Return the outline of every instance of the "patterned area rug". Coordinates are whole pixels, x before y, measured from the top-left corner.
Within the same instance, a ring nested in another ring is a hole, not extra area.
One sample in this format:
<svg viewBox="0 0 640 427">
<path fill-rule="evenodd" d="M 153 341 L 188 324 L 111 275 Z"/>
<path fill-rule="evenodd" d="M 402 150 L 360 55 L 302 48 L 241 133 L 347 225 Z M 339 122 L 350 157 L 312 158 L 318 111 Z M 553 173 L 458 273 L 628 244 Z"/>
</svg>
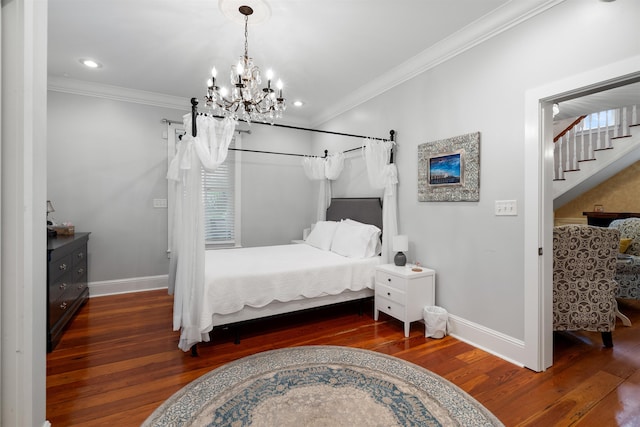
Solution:
<svg viewBox="0 0 640 427">
<path fill-rule="evenodd" d="M 467 393 L 445 379 L 425 369 L 397 358 L 366 350 L 331 346 L 304 346 L 264 352 L 235 361 L 214 370 L 189 384 L 160 406 L 142 425 L 147 426 L 314 426 L 502 426 L 501 422 Z"/>
</svg>

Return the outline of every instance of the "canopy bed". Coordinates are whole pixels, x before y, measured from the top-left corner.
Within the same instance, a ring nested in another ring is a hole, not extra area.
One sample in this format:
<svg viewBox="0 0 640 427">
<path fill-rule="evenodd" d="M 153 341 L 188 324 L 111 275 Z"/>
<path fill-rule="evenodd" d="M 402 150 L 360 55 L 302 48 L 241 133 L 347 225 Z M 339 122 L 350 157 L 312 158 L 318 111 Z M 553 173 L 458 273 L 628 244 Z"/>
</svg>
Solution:
<svg viewBox="0 0 640 427">
<path fill-rule="evenodd" d="M 397 170 L 391 159 L 393 140 L 379 139 L 366 139 L 362 149 L 372 187 L 384 189 L 383 201 L 377 198 L 328 199 L 326 192 L 319 195 L 328 202 L 319 209 L 316 225 L 304 243 L 278 246 L 206 250 L 202 231 L 203 213 L 201 190 L 201 169 L 212 171 L 224 162 L 237 121 L 227 117 L 221 120 L 197 112 L 197 101 L 192 98 L 192 113 L 184 116 L 185 129 L 192 129 L 182 139 L 175 157 L 170 164 L 167 177 L 173 184 L 170 188 L 174 195 L 175 205 L 170 211 L 170 255 L 169 292 L 174 294 L 173 328 L 180 331 L 179 348 L 196 354 L 196 343 L 210 340 L 209 333 L 216 327 L 325 305 L 371 297 L 373 293 L 375 265 L 390 260 L 392 238 L 397 234 L 395 187 L 397 183 Z M 325 174 L 318 179 L 336 179 L 341 169 L 341 153 L 322 157 Z M 308 161 L 318 157 L 304 156 L 303 165 Z M 265 152 L 269 154 L 298 155 L 286 153 Z"/>
</svg>

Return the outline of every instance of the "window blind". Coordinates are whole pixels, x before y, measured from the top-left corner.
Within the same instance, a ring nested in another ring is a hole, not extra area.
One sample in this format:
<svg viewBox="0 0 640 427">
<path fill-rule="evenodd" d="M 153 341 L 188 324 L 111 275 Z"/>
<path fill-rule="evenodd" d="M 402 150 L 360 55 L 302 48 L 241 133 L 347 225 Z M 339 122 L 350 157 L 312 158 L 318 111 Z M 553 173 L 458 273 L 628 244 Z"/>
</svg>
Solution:
<svg viewBox="0 0 640 427">
<path fill-rule="evenodd" d="M 211 245 L 234 246 L 235 240 L 235 151 L 229 150 L 226 160 L 213 172 L 202 171 L 202 176 L 205 224 L 204 222 L 205 241 L 207 245 Z M 235 139 L 230 143 L 230 148 L 235 146 Z"/>
</svg>

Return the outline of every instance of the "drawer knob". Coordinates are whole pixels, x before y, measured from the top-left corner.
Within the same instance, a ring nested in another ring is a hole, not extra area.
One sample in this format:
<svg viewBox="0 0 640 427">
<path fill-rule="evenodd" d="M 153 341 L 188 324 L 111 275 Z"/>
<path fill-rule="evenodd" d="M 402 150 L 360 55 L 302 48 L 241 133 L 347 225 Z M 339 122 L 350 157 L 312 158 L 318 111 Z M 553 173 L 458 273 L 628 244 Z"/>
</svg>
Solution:
<svg viewBox="0 0 640 427">
<path fill-rule="evenodd" d="M 66 310 L 67 306 L 67 303 L 66 302 L 62 302 L 64 303 L 60 304 L 60 308 L 63 310 Z"/>
<path fill-rule="evenodd" d="M 67 269 L 67 265 L 64 263 L 59 266 L 59 270 L 65 270 Z"/>
<path fill-rule="evenodd" d="M 387 292 L 387 295 L 390 296 L 391 295 L 390 292 Z"/>
<path fill-rule="evenodd" d="M 391 278 L 386 279 L 389 281 L 387 282 L 391 282 Z"/>
<path fill-rule="evenodd" d="M 59 285 L 59 289 L 62 290 L 66 289 L 67 285 L 66 283 L 62 283 Z"/>
<path fill-rule="evenodd" d="M 77 254 L 77 258 L 82 259 L 84 256 L 83 252 L 81 252 Z"/>
</svg>

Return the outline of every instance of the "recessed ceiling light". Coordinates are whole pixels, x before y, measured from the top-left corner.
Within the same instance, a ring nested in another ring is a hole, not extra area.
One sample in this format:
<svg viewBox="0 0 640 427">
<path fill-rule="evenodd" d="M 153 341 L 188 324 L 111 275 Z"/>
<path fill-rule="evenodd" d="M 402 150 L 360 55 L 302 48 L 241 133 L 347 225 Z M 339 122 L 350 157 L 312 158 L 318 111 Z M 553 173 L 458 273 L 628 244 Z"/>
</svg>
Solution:
<svg viewBox="0 0 640 427">
<path fill-rule="evenodd" d="M 297 107 L 302 107 L 304 104 L 305 103 L 299 100 L 297 100 L 293 102 L 293 105 Z"/>
<path fill-rule="evenodd" d="M 102 65 L 94 60 L 86 58 L 82 58 L 78 61 L 82 64 L 88 68 L 97 69 L 95 68 L 100 68 L 103 66 Z"/>
</svg>

